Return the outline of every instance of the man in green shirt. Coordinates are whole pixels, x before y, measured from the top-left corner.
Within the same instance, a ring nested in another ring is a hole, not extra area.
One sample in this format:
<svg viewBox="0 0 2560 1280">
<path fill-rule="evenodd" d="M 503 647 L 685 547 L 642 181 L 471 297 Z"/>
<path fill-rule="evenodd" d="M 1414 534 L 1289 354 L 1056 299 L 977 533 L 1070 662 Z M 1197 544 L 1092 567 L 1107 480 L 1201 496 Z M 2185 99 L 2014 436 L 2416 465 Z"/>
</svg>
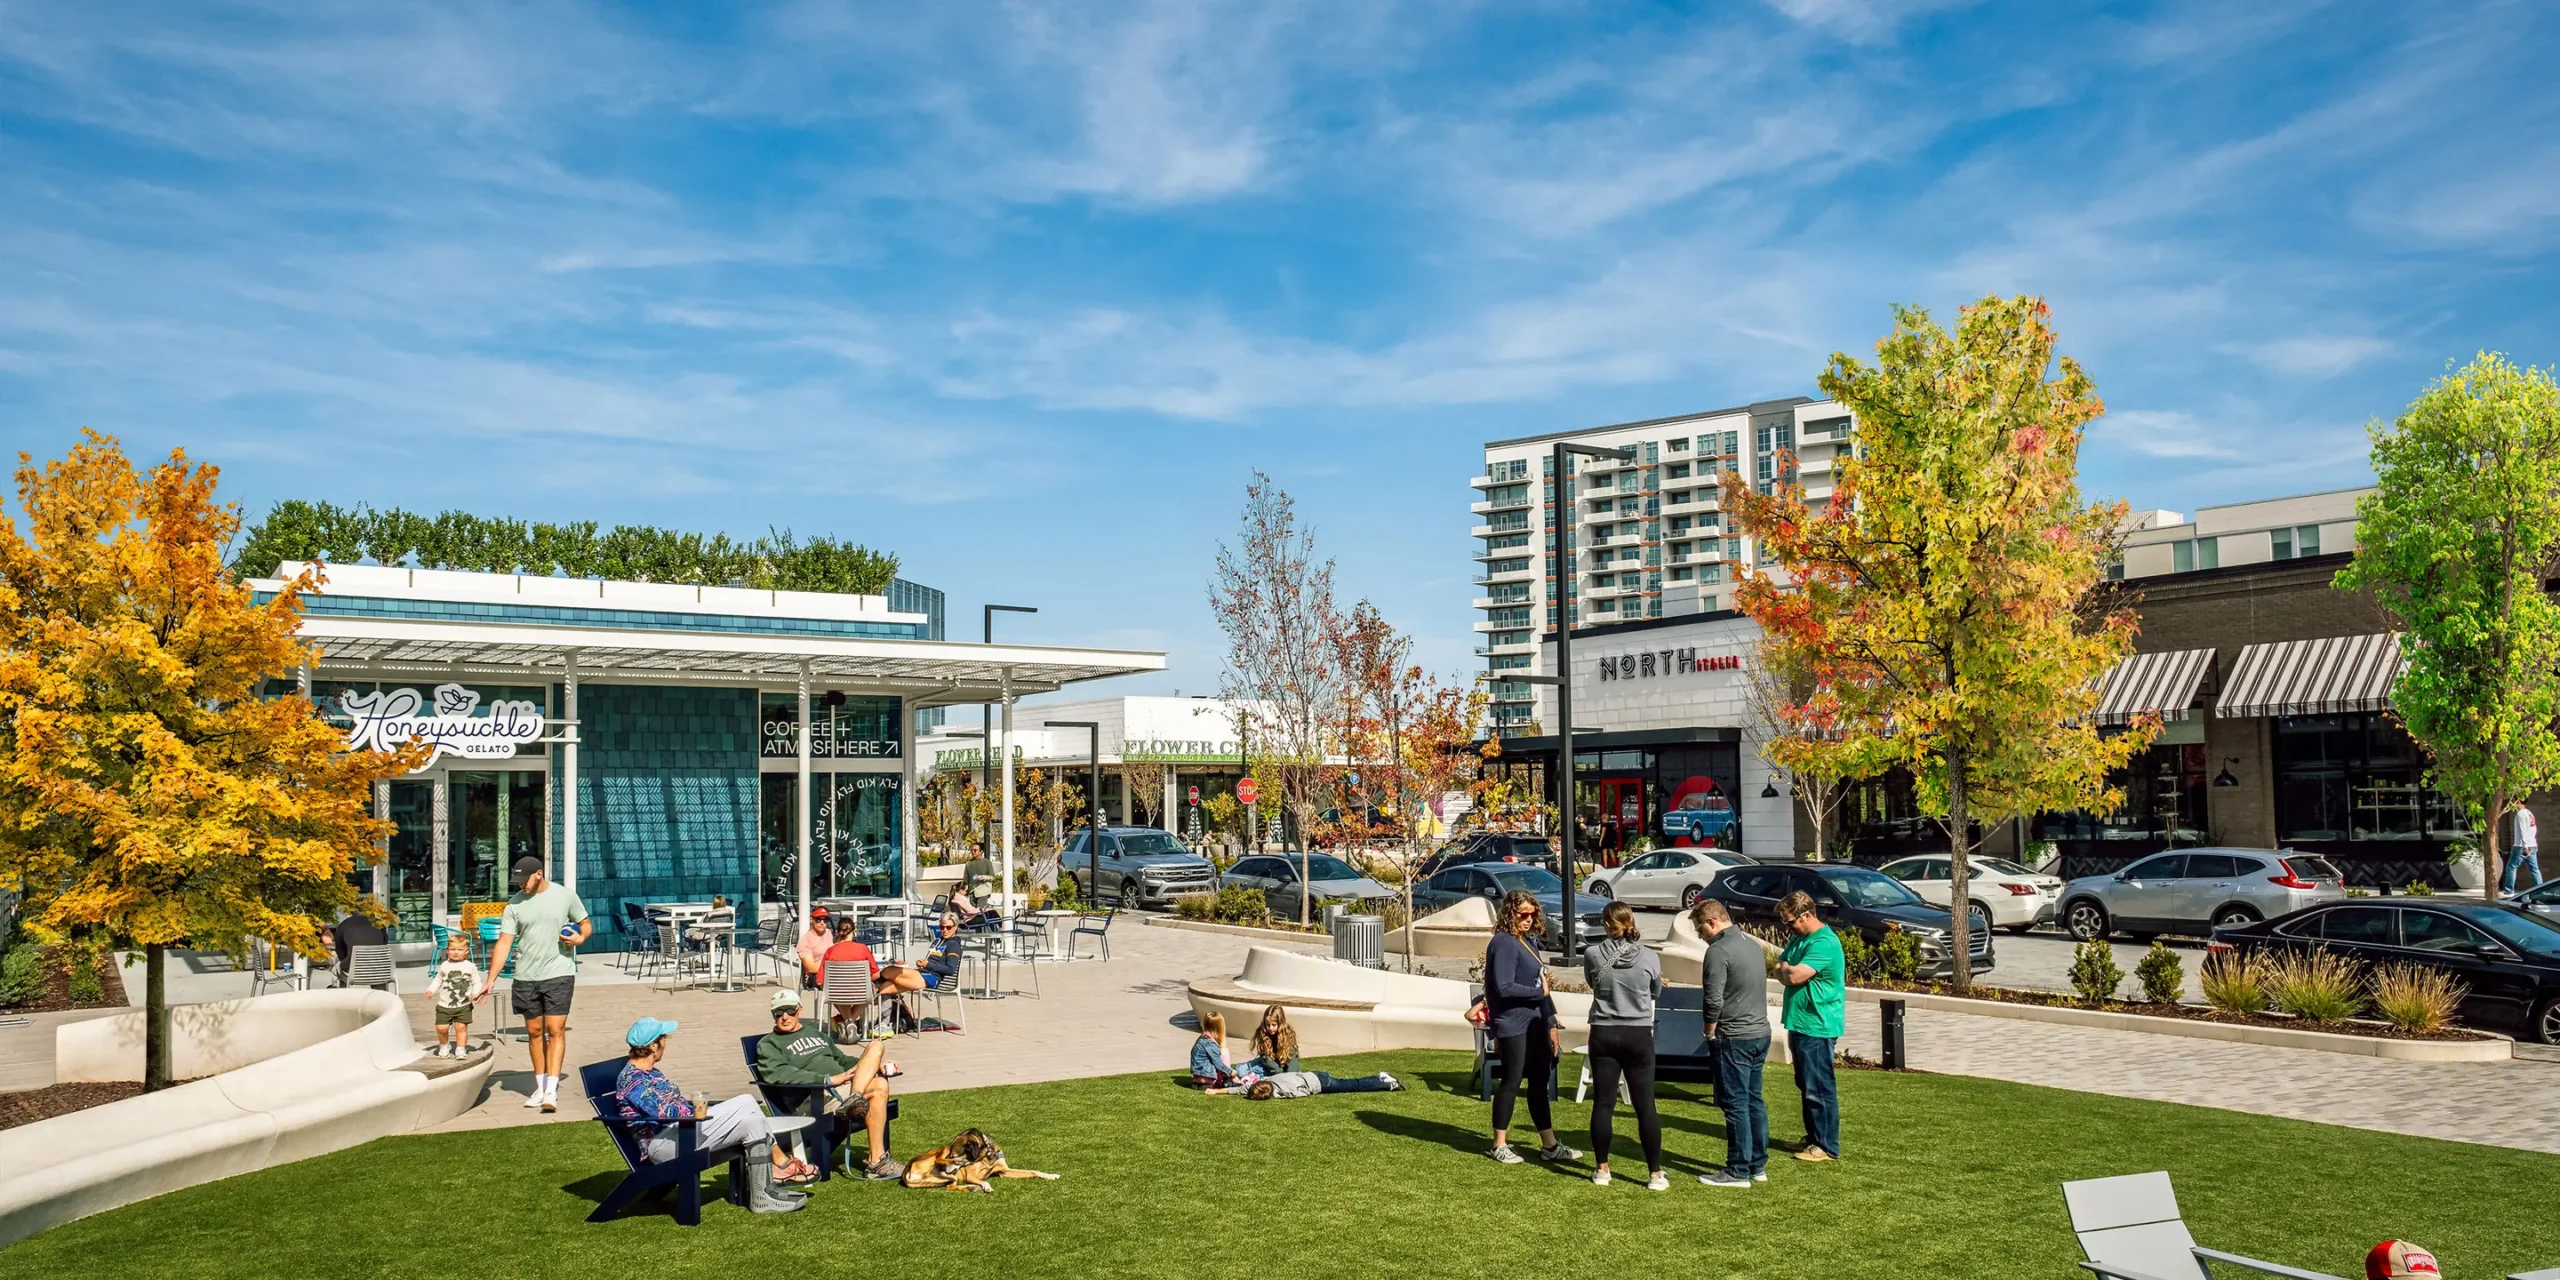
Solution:
<svg viewBox="0 0 2560 1280">
<path fill-rule="evenodd" d="M 860 1113 L 866 1126 L 870 1158 L 864 1169 L 865 1176 L 878 1181 L 902 1176 L 905 1168 L 886 1151 L 888 1088 L 887 1077 L 898 1069 L 885 1061 L 886 1041 L 870 1041 L 856 1059 L 848 1059 L 823 1029 L 806 1028 L 801 1019 L 801 996 L 789 990 L 775 992 L 770 1003 L 774 1030 L 757 1043 L 754 1074 L 765 1084 L 820 1089 L 809 1097 L 820 1109 L 809 1114 L 844 1117 Z"/>
<path fill-rule="evenodd" d="M 1845 958 L 1837 935 L 1819 919 L 1809 895 L 1794 891 L 1779 900 L 1777 911 L 1795 935 L 1782 953 L 1779 975 L 1785 985 L 1782 1014 L 1796 1084 L 1802 1097 L 1802 1114 L 1807 1137 L 1795 1158 L 1806 1161 L 1827 1161 L 1839 1158 L 1839 1109 L 1834 1068 L 1834 1051 L 1845 1022 Z"/>
<path fill-rule="evenodd" d="M 511 879 L 517 890 L 504 909 L 500 931 L 483 986 L 473 998 L 475 1003 L 485 998 L 512 955 L 514 959 L 512 1006 L 525 1019 L 535 1084 L 523 1106 L 556 1113 L 557 1089 L 565 1058 L 566 1026 L 578 964 L 571 949 L 590 938 L 593 929 L 586 906 L 573 891 L 548 881 L 541 860 L 525 856 L 514 863 Z"/>
</svg>

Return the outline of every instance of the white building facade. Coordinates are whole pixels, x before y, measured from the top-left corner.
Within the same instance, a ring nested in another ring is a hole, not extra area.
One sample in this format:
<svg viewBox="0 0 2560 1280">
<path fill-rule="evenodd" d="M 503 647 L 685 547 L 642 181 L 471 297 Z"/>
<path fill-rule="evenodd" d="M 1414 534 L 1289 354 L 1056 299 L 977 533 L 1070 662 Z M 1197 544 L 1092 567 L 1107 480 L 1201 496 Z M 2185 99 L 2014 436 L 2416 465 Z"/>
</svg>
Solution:
<svg viewBox="0 0 2560 1280">
<path fill-rule="evenodd" d="M 1016 769 L 1064 770 L 1085 786 L 1085 772 L 1097 752 L 1103 775 L 1102 800 L 1105 814 L 1117 822 L 1136 823 L 1142 807 L 1164 829 L 1188 834 L 1197 808 L 1220 794 L 1232 794 L 1236 780 L 1245 774 L 1245 745 L 1234 703 L 1210 697 L 1126 696 L 1096 700 L 1016 706 L 1011 734 Z M 987 771 L 987 745 L 972 729 L 947 725 L 917 742 L 922 766 L 938 773 L 980 774 Z M 1140 799 L 1124 784 L 1123 764 L 1162 766 L 1161 794 Z M 1056 725 L 1060 721 L 1093 722 L 1099 730 Z M 1000 741 L 1005 733 L 1000 721 L 995 730 Z"/>
</svg>

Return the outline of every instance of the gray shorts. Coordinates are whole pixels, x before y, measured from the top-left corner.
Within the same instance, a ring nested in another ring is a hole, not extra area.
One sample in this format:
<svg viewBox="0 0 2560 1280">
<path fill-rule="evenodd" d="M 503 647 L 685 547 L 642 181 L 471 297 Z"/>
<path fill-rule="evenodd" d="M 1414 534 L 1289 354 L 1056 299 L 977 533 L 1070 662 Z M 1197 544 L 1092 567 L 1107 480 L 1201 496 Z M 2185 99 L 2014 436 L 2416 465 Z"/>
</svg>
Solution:
<svg viewBox="0 0 2560 1280">
<path fill-rule="evenodd" d="M 575 977 L 571 975 L 542 980 L 516 980 L 512 987 L 512 1007 L 517 1014 L 527 1017 L 565 1016 L 570 1013 Z"/>
</svg>

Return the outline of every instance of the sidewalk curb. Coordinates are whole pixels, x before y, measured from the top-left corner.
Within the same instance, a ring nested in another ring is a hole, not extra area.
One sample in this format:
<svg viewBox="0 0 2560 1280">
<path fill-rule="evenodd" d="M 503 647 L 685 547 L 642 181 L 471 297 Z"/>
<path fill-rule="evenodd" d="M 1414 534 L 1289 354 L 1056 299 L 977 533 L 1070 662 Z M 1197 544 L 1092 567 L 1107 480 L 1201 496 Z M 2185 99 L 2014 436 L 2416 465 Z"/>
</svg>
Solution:
<svg viewBox="0 0 2560 1280">
<path fill-rule="evenodd" d="M 1312 946 L 1330 946 L 1330 936 L 1322 933 L 1304 933 L 1214 922 L 1188 920 L 1170 916 L 1147 916 L 1142 919 L 1147 926 L 1223 934 L 1261 940 Z"/>
<path fill-rule="evenodd" d="M 1848 997 L 1866 1003 L 1898 998 L 1913 1008 L 1970 1015 L 2216 1041 L 2302 1049 L 2390 1060 L 2428 1062 L 2505 1062 L 2516 1056 L 2514 1042 L 2505 1038 L 2458 1041 L 2397 1040 L 2314 1031 L 2204 1022 L 2103 1010 L 2027 1005 L 1916 992 L 1901 992 L 1849 986 Z"/>
</svg>

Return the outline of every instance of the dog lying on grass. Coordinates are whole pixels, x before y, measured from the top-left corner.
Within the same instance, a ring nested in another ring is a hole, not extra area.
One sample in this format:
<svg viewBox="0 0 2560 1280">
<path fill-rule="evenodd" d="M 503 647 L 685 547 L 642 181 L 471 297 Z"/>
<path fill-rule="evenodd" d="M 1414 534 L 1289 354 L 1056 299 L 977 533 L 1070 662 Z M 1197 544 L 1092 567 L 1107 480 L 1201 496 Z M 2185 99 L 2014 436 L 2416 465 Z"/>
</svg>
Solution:
<svg viewBox="0 0 2560 1280">
<path fill-rule="evenodd" d="M 922 1153 L 909 1161 L 902 1182 L 909 1188 L 935 1188 L 992 1193 L 991 1179 L 999 1177 L 1057 1180 L 1058 1174 L 1010 1168 L 1002 1149 L 981 1130 L 965 1129 L 948 1143 Z"/>
</svg>

